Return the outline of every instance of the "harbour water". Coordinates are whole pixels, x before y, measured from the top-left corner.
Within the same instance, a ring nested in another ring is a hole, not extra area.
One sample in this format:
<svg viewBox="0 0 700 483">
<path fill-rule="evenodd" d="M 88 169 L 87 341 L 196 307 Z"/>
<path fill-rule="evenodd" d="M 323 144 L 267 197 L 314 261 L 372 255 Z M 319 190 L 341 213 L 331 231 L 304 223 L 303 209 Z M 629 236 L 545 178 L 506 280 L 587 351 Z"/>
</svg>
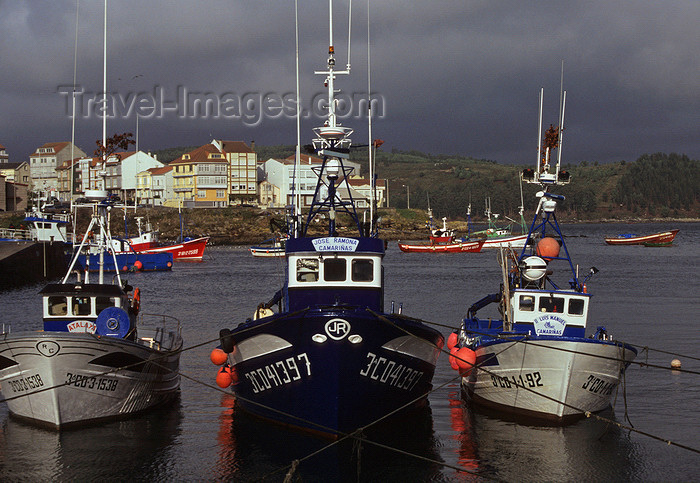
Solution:
<svg viewBox="0 0 700 483">
<path fill-rule="evenodd" d="M 288 431 L 247 417 L 235 408 L 233 398 L 214 384 L 216 369 L 208 359 L 221 327 L 231 327 L 251 316 L 257 304 L 268 300 L 283 281 L 283 259 L 253 259 L 244 247 L 210 247 L 203 263 L 177 263 L 172 272 L 128 274 L 129 283 L 140 288 L 143 312 L 172 314 L 182 321 L 186 351 L 180 360 L 183 377 L 180 399 L 173 404 L 124 420 L 57 433 L 37 428 L 9 418 L 6 405 L 0 402 L 0 481 L 69 481 L 112 480 L 127 481 L 250 480 L 282 481 L 293 461 L 298 461 L 295 475 L 305 481 L 469 481 L 487 479 L 514 481 L 695 481 L 700 463 L 700 377 L 700 334 L 698 327 L 700 308 L 700 223 L 634 225 L 586 224 L 563 226 L 569 251 L 583 272 L 594 265 L 601 271 L 587 284 L 593 296 L 588 332 L 603 324 L 614 337 L 640 347 L 637 363 L 629 368 L 612 410 L 603 415 L 640 433 L 590 418 L 565 427 L 541 427 L 475 411 L 460 399 L 459 383 L 444 354 L 439 359 L 429 406 L 377 431 L 366 431 L 367 439 L 387 445 L 390 449 L 367 442 L 358 447 L 346 442 L 326 448 L 329 442 Z M 392 301 L 408 315 L 439 324 L 445 336 L 458 324 L 470 305 L 485 294 L 497 291 L 500 279 L 495 250 L 476 254 L 405 254 L 390 242 L 385 261 L 386 309 Z M 11 324 L 13 331 L 41 329 L 39 285 L 0 293 L 0 324 Z M 603 235 L 624 232 L 650 233 L 676 227 L 681 230 L 671 248 L 617 247 L 604 245 Z M 682 360 L 684 372 L 667 370 L 673 358 Z M 649 435 L 692 448 L 696 451 L 670 445 Z"/>
</svg>

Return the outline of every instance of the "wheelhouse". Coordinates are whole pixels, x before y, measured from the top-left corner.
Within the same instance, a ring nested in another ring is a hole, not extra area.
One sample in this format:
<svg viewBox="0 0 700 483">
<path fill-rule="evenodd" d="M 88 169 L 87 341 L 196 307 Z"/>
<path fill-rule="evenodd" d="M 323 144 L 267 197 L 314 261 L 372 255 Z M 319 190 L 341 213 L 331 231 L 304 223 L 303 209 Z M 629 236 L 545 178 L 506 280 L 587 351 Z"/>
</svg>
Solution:
<svg viewBox="0 0 700 483">
<path fill-rule="evenodd" d="M 372 239 L 362 239 L 329 237 L 312 239 L 296 239 L 288 241 L 287 250 L 288 276 L 288 310 L 296 310 L 313 305 L 359 305 L 378 310 L 383 309 L 382 270 L 383 245 Z"/>
<path fill-rule="evenodd" d="M 44 331 L 55 331 L 94 332 L 94 322 L 102 311 L 110 307 L 117 307 L 129 313 L 130 302 L 126 293 L 117 286 L 93 284 L 50 284 L 41 291 Z M 88 321 L 92 324 L 84 324 Z"/>
<path fill-rule="evenodd" d="M 531 330 L 533 334 L 559 336 L 563 335 L 580 336 L 584 335 L 587 319 L 590 294 L 571 291 L 558 291 L 517 289 L 512 292 L 511 301 L 512 319 L 517 330 Z"/>
</svg>

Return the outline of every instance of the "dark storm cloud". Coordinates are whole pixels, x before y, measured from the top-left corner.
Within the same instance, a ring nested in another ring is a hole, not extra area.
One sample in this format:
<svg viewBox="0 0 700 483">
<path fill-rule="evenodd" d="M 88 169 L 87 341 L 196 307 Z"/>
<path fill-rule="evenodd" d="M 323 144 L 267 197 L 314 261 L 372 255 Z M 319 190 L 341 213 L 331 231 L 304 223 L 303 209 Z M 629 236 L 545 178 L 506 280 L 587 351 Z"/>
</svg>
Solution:
<svg viewBox="0 0 700 483">
<path fill-rule="evenodd" d="M 372 90 L 383 98 L 384 116 L 373 123 L 374 135 L 385 140 L 388 147 L 470 155 L 508 163 L 534 162 L 537 139 L 537 98 L 540 85 L 545 87 L 545 124 L 556 123 L 561 60 L 564 64 L 567 95 L 565 157 L 569 162 L 631 160 L 646 152 L 681 152 L 697 159 L 700 149 L 700 72 L 697 55 L 700 45 L 696 30 L 700 1 L 607 1 L 542 3 L 517 1 L 441 1 L 413 3 L 388 0 L 371 2 Z M 294 6 L 292 1 L 156 1 L 146 2 L 109 0 L 108 89 L 124 96 L 165 92 L 171 101 L 180 88 L 199 95 L 248 97 L 260 101 L 264 94 L 283 95 L 294 91 Z M 14 160 L 25 159 L 32 150 L 45 142 L 70 139 L 71 124 L 66 112 L 68 98 L 57 90 L 72 83 L 76 1 L 0 1 L 0 113 L 0 140 Z M 201 116 L 193 118 L 174 111 L 139 119 L 140 148 L 146 150 L 182 145 L 202 145 L 214 137 L 283 144 L 295 142 L 294 121 L 285 115 L 253 118 Z M 306 105 L 322 88 L 322 78 L 311 73 L 324 65 L 327 46 L 327 1 L 301 1 L 300 7 L 302 95 Z M 102 90 L 102 2 L 81 2 L 78 30 L 78 84 L 88 93 Z M 366 2 L 353 2 L 352 76 L 339 78 L 338 85 L 348 94 L 366 92 Z M 336 1 L 334 29 L 338 64 L 344 65 L 347 54 L 347 1 Z M 83 115 L 76 123 L 76 143 L 89 152 L 101 133 L 100 119 Z M 135 115 L 109 120 L 108 131 L 135 130 Z M 366 142 L 365 119 L 346 120 L 357 129 L 356 142 Z M 304 119 L 302 140 L 307 142 L 316 119 Z"/>
</svg>

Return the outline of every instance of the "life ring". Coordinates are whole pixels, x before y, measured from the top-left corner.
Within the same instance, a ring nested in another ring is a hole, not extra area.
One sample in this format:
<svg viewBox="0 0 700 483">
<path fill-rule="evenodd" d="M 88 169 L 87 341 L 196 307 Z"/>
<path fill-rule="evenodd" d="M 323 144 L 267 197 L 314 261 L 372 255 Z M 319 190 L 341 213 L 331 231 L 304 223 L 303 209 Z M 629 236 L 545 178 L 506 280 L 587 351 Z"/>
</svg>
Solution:
<svg viewBox="0 0 700 483">
<path fill-rule="evenodd" d="M 140 307 L 140 290 L 137 286 L 137 288 L 135 288 L 132 300 L 132 309 L 135 315 L 137 315 L 139 311 Z"/>
</svg>

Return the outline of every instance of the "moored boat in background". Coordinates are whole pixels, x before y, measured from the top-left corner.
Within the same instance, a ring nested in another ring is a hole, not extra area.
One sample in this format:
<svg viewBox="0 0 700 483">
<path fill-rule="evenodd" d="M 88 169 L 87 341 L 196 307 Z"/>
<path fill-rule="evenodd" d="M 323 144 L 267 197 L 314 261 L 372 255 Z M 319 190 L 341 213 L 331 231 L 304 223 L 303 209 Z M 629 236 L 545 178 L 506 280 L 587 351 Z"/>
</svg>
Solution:
<svg viewBox="0 0 700 483">
<path fill-rule="evenodd" d="M 274 237 L 263 242 L 259 245 L 249 247 L 250 253 L 255 257 L 285 257 L 285 245 L 288 237 Z"/>
<path fill-rule="evenodd" d="M 401 251 L 411 253 L 477 253 L 481 251 L 487 241 L 481 238 L 480 240 L 466 241 L 455 241 L 444 243 L 403 243 L 399 242 L 398 245 Z"/>
<path fill-rule="evenodd" d="M 604 239 L 607 244 L 612 245 L 633 245 L 656 246 L 667 246 L 672 244 L 679 230 L 678 229 L 655 233 L 648 235 L 639 235 L 630 233 L 626 234 L 620 234 L 616 236 L 606 236 Z"/>
<path fill-rule="evenodd" d="M 184 236 L 184 225 L 181 208 L 179 212 L 180 218 L 180 234 L 176 243 L 164 244 L 159 241 L 159 232 L 153 229 L 149 221 L 143 222 L 141 217 L 136 217 L 138 235 L 123 239 L 112 239 L 116 250 L 122 252 L 134 252 L 138 254 L 171 254 L 173 261 L 202 261 L 205 249 L 211 237 L 205 236 L 194 238 Z"/>
</svg>

